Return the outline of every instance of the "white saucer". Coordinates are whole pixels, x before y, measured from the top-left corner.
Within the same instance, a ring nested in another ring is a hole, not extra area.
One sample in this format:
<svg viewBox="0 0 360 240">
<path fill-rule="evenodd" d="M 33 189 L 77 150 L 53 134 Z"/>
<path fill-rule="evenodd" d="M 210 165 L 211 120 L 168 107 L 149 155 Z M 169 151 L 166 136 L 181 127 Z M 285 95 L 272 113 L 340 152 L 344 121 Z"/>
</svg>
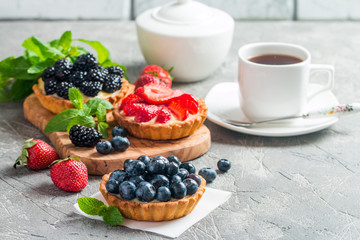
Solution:
<svg viewBox="0 0 360 240">
<path fill-rule="evenodd" d="M 332 125 L 338 121 L 338 117 L 331 117 L 311 119 L 297 119 L 258 125 L 253 127 L 239 127 L 226 123 L 222 119 L 236 120 L 241 121 L 248 121 L 240 109 L 239 96 L 239 91 L 237 82 L 224 82 L 216 85 L 210 90 L 205 99 L 206 104 L 208 108 L 208 119 L 213 122 L 221 126 L 231 130 L 252 135 L 281 137 L 282 136 L 293 136 L 307 134 L 324 129 Z M 338 101 L 331 91 L 327 91 L 317 95 L 310 100 L 307 105 L 305 111 L 320 107 L 326 107 L 339 104 Z M 320 85 L 316 84 L 309 84 L 309 94 L 310 94 L 320 88 Z"/>
</svg>

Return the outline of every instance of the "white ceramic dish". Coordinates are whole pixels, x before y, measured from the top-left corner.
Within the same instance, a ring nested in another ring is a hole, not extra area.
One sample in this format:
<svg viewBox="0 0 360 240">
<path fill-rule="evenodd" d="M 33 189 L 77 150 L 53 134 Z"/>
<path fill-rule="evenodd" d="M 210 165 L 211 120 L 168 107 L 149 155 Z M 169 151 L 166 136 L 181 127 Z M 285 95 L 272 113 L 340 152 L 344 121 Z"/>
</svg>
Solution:
<svg viewBox="0 0 360 240">
<path fill-rule="evenodd" d="M 208 119 L 213 122 L 221 126 L 234 131 L 252 135 L 280 137 L 302 135 L 318 131 L 326 128 L 332 125 L 338 121 L 338 117 L 332 117 L 312 119 L 300 119 L 284 121 L 259 125 L 252 127 L 240 127 L 234 126 L 223 121 L 222 119 L 248 121 L 240 109 L 238 84 L 235 82 L 224 82 L 216 85 L 210 90 L 205 99 L 206 104 L 208 107 Z M 339 104 L 338 101 L 331 91 L 327 91 L 317 95 L 308 102 L 305 111 L 309 111 L 315 108 L 322 107 L 327 107 Z M 309 95 L 321 88 L 321 85 L 315 84 L 309 84 Z"/>
</svg>

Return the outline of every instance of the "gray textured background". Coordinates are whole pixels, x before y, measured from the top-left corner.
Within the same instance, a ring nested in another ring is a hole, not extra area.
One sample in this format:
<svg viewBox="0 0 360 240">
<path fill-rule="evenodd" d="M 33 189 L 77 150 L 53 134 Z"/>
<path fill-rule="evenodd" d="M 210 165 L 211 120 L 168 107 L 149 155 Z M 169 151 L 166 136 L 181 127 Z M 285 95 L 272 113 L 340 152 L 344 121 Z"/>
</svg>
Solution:
<svg viewBox="0 0 360 240">
<path fill-rule="evenodd" d="M 208 121 L 204 122 L 212 133 L 212 146 L 208 153 L 192 162 L 198 169 L 205 167 L 216 167 L 216 162 L 221 158 L 227 158 L 232 161 L 232 169 L 228 174 L 221 174 L 208 186 L 233 192 L 231 199 L 184 233 L 178 239 L 360 239 L 360 186 L 359 164 L 360 128 L 359 114 L 343 118 L 330 128 L 319 132 L 302 136 L 279 138 L 250 136 L 227 130 Z M 11 166 L 19 154 L 24 140 L 31 137 L 47 140 L 39 131 L 24 119 L 22 109 L 22 101 L 0 104 L 0 239 L 163 239 L 159 235 L 128 229 L 124 227 L 110 227 L 100 222 L 84 218 L 74 213 L 73 205 L 79 197 L 90 196 L 99 190 L 100 176 L 90 176 L 88 186 L 79 193 L 68 193 L 58 189 L 53 185 L 49 175 L 49 170 L 33 171 L 24 167 L 14 170 Z M 360 100 L 360 52 L 359 48 L 360 36 L 360 24 L 355 22 L 239 22 L 236 26 L 232 47 L 225 61 L 215 73 L 205 81 L 188 84 L 175 84 L 175 87 L 202 97 L 218 82 L 236 81 L 237 67 L 236 53 L 238 48 L 246 43 L 260 41 L 281 41 L 299 44 L 309 49 L 312 54 L 314 63 L 334 64 L 336 71 L 336 83 L 333 92 L 342 104 Z M 111 51 L 114 61 L 128 66 L 130 80 L 135 79 L 145 64 L 137 44 L 134 23 L 113 21 L 92 22 L 88 21 L 74 22 L 0 22 L 0 59 L 13 55 L 17 56 L 22 54 L 21 42 L 29 36 L 34 35 L 45 41 L 59 37 L 67 29 L 72 30 L 74 37 L 99 40 Z"/>
</svg>

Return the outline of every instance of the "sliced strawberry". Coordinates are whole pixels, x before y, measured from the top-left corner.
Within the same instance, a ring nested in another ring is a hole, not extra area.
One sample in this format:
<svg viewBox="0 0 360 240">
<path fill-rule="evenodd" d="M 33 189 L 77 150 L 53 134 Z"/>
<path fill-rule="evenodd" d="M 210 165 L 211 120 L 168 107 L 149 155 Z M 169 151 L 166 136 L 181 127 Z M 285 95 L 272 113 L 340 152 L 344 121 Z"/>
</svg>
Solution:
<svg viewBox="0 0 360 240">
<path fill-rule="evenodd" d="M 134 84 L 136 89 L 145 85 L 149 83 L 162 84 L 167 85 L 167 84 L 156 76 L 153 76 L 155 75 L 148 73 L 144 73 L 146 74 L 141 74 L 135 82 Z"/>
<path fill-rule="evenodd" d="M 165 104 L 169 102 L 173 97 L 173 91 L 172 89 L 165 86 L 166 85 L 151 83 L 149 83 L 144 86 L 137 89 L 136 94 L 137 94 L 144 99 L 147 103 L 159 105 L 160 104 Z"/>
<path fill-rule="evenodd" d="M 155 65 L 147 65 L 143 70 L 141 74 L 142 75 L 146 74 L 150 74 L 158 78 L 159 79 L 169 87 L 171 87 L 172 83 L 172 78 L 170 74 L 170 71 L 173 69 L 167 70 L 166 70 L 159 66 Z"/>
<path fill-rule="evenodd" d="M 135 115 L 135 118 L 136 122 L 147 122 L 154 118 L 154 117 L 158 115 L 160 109 L 161 108 L 155 105 L 150 105 L 142 104 L 138 110 Z"/>
<path fill-rule="evenodd" d="M 174 101 L 179 100 L 181 105 L 182 105 L 188 110 L 190 114 L 197 114 L 199 110 L 198 101 L 194 95 L 185 93 L 173 99 Z"/>
<path fill-rule="evenodd" d="M 135 94 L 130 94 L 125 98 L 123 99 L 121 105 L 119 109 L 120 111 L 122 110 L 128 105 L 132 103 L 143 103 L 144 101 L 141 97 Z"/>
<path fill-rule="evenodd" d="M 177 101 L 172 101 L 168 106 L 168 107 L 174 115 L 178 120 L 183 121 L 187 119 L 189 113 L 187 109 L 182 105 L 180 100 L 175 100 Z"/>
<path fill-rule="evenodd" d="M 143 105 L 147 105 L 143 103 L 130 103 L 132 104 L 128 104 L 123 110 L 123 112 L 125 116 L 135 116 L 138 111 L 139 111 L 142 106 Z"/>
<path fill-rule="evenodd" d="M 165 106 L 162 106 L 155 121 L 157 123 L 164 123 L 168 122 L 171 118 L 171 112 L 169 108 Z"/>
</svg>

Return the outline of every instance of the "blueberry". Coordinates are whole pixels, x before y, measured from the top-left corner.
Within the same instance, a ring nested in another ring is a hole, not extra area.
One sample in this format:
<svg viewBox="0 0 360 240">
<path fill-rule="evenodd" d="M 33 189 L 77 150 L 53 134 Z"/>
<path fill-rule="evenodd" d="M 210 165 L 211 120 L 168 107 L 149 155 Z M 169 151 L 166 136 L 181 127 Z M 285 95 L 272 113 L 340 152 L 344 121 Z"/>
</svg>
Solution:
<svg viewBox="0 0 360 240">
<path fill-rule="evenodd" d="M 173 183 L 178 182 L 182 182 L 182 178 L 178 175 L 174 175 L 170 178 L 170 182 Z"/>
<path fill-rule="evenodd" d="M 150 161 L 150 157 L 146 155 L 143 155 L 139 156 L 137 160 L 139 160 L 143 162 L 145 164 L 146 164 Z"/>
<path fill-rule="evenodd" d="M 201 184 L 201 179 L 198 175 L 191 173 L 193 174 L 189 174 L 187 178 L 190 178 L 196 181 L 199 187 Z"/>
<path fill-rule="evenodd" d="M 130 145 L 130 143 L 128 139 L 129 138 L 119 136 L 115 136 L 111 141 L 111 143 L 113 147 L 116 151 L 124 152 Z"/>
<path fill-rule="evenodd" d="M 143 175 L 145 172 L 145 164 L 142 162 L 138 160 L 134 160 L 134 161 L 129 162 L 125 170 L 126 172 L 130 176 L 134 176 Z"/>
<path fill-rule="evenodd" d="M 177 199 L 181 199 L 185 197 L 187 193 L 187 190 L 185 184 L 182 182 L 176 182 L 171 184 L 169 190 L 170 188 L 171 195 L 172 197 Z"/>
<path fill-rule="evenodd" d="M 169 160 L 165 157 L 161 155 L 158 155 L 152 158 L 155 160 L 162 160 L 165 164 L 166 165 L 170 164 L 169 163 Z"/>
<path fill-rule="evenodd" d="M 144 180 L 150 182 L 150 181 L 153 177 L 153 174 L 151 174 L 147 172 L 143 175 Z"/>
<path fill-rule="evenodd" d="M 179 166 L 181 163 L 182 162 L 178 159 L 179 158 L 173 155 L 172 155 L 167 158 L 169 162 L 174 162 L 178 164 Z"/>
<path fill-rule="evenodd" d="M 211 168 L 204 168 L 200 169 L 200 170 L 198 174 L 200 175 L 209 183 L 215 180 L 215 179 L 217 175 L 215 170 Z"/>
<path fill-rule="evenodd" d="M 133 182 L 137 187 L 141 181 L 142 182 L 145 181 L 143 176 L 139 175 L 140 176 L 133 176 L 129 178 L 129 181 Z"/>
<path fill-rule="evenodd" d="M 156 190 L 154 186 L 149 183 L 143 182 L 141 182 L 136 190 L 136 197 L 137 197 L 139 201 L 144 202 L 150 202 L 155 199 L 156 195 Z"/>
<path fill-rule="evenodd" d="M 127 137 L 127 132 L 123 127 L 119 126 L 115 126 L 112 130 L 112 136 L 114 137 L 116 136 Z"/>
<path fill-rule="evenodd" d="M 114 179 L 118 181 L 120 183 L 128 179 L 128 177 L 129 177 L 127 173 L 123 170 L 122 170 L 119 169 L 114 171 L 110 174 L 109 179 Z"/>
<path fill-rule="evenodd" d="M 139 183 L 138 187 L 140 187 L 146 185 L 152 185 L 147 181 L 143 181 Z"/>
<path fill-rule="evenodd" d="M 124 162 L 123 167 L 125 171 L 127 167 L 130 162 L 134 160 L 131 159 L 126 159 Z"/>
<path fill-rule="evenodd" d="M 170 162 L 166 167 L 166 169 L 165 167 L 166 174 L 170 176 L 178 174 L 179 170 L 179 168 L 178 164 L 174 162 Z"/>
<path fill-rule="evenodd" d="M 118 194 L 119 192 L 119 181 L 118 181 L 114 179 L 109 179 L 106 183 L 105 185 L 106 189 L 109 193 Z"/>
<path fill-rule="evenodd" d="M 166 176 L 159 174 L 155 175 L 154 175 L 152 179 L 150 181 L 151 184 L 157 189 L 162 186 L 163 186 L 169 187 L 169 180 Z"/>
<path fill-rule="evenodd" d="M 189 173 L 186 169 L 182 168 L 180 168 L 179 171 L 178 175 L 182 178 L 183 181 L 189 174 Z"/>
<path fill-rule="evenodd" d="M 104 154 L 109 154 L 111 152 L 112 148 L 112 146 L 110 142 L 108 141 L 101 141 L 103 142 L 98 142 L 96 145 L 96 149 L 98 153 L 102 154 L 106 155 Z"/>
<path fill-rule="evenodd" d="M 192 163 L 186 162 L 184 163 L 182 163 L 179 167 L 179 168 L 183 168 L 187 170 L 189 173 L 190 175 L 190 173 L 194 173 L 196 172 L 196 168 L 195 167 Z"/>
<path fill-rule="evenodd" d="M 160 202 L 168 202 L 171 198 L 171 193 L 168 187 L 162 186 L 157 190 L 156 199 Z"/>
<path fill-rule="evenodd" d="M 221 159 L 217 162 L 217 166 L 219 170 L 223 172 L 227 172 L 231 167 L 231 162 L 229 160 L 225 159 Z"/>
<path fill-rule="evenodd" d="M 133 182 L 129 181 L 125 181 L 120 184 L 119 191 L 121 198 L 125 200 L 131 200 L 135 198 L 136 185 Z"/>
<path fill-rule="evenodd" d="M 152 159 L 154 160 L 150 160 L 148 164 L 146 166 L 146 170 L 151 174 L 160 174 L 164 173 L 165 168 L 165 164 L 162 160 L 158 159 Z"/>
<path fill-rule="evenodd" d="M 197 192 L 198 188 L 198 185 L 196 181 L 190 178 L 186 178 L 183 182 L 185 184 L 187 192 L 187 195 L 192 195 Z"/>
</svg>

